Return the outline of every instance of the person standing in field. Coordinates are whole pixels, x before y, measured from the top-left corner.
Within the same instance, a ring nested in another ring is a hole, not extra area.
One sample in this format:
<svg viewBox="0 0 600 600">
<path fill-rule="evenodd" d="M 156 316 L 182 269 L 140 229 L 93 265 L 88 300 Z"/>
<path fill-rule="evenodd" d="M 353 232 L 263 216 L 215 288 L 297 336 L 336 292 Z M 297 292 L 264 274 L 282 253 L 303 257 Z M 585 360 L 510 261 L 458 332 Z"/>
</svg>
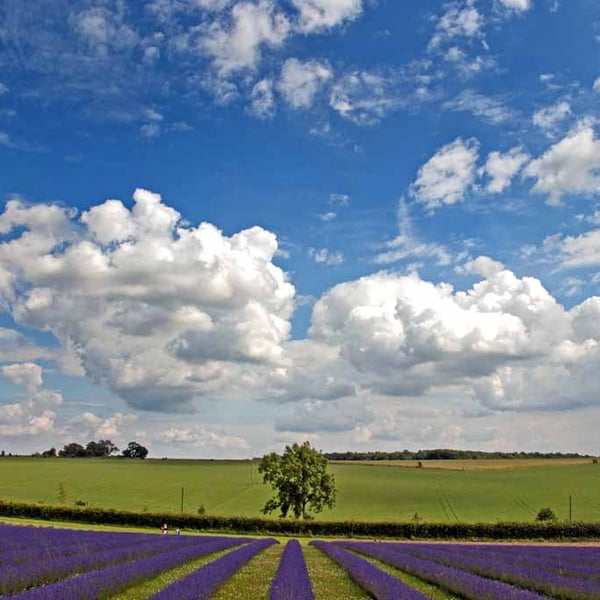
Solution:
<svg viewBox="0 0 600 600">
<path fill-rule="evenodd" d="M 167 535 L 168 533 L 168 527 L 166 523 L 163 523 L 161 530 L 163 535 Z"/>
</svg>

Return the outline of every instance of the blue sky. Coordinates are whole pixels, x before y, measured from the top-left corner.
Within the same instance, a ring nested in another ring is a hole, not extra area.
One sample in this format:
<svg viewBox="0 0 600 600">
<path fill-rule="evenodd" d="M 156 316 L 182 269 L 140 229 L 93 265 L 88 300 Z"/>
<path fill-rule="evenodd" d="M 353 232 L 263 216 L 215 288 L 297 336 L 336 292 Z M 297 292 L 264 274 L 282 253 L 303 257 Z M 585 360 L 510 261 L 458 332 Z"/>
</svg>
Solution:
<svg viewBox="0 0 600 600">
<path fill-rule="evenodd" d="M 324 450 L 443 447 L 597 452 L 594 425 L 600 415 L 594 381 L 600 362 L 600 108 L 600 7 L 591 0 L 478 0 L 393 2 L 389 0 L 108 0 L 7 2 L 0 7 L 0 285 L 0 445 L 8 451 L 28 452 L 106 436 L 121 445 L 133 439 L 146 443 L 154 456 L 244 457 L 280 449 L 285 442 L 308 439 Z"/>
</svg>

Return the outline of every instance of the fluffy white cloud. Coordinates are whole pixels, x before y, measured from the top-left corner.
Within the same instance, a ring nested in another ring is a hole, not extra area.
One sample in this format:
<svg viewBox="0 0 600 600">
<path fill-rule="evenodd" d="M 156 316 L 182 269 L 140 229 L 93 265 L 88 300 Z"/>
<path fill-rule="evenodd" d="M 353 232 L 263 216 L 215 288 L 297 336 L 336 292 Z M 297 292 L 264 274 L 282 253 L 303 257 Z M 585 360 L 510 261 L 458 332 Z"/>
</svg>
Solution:
<svg viewBox="0 0 600 600">
<path fill-rule="evenodd" d="M 462 37 L 471 38 L 479 35 L 483 25 L 483 17 L 476 8 L 474 0 L 468 0 L 462 3 L 453 2 L 448 5 L 445 13 L 437 20 L 436 27 L 436 31 L 429 44 L 430 49 L 434 49 L 438 47 L 443 43 L 458 37 Z"/>
<path fill-rule="evenodd" d="M 0 405 L 0 435 L 9 437 L 24 436 L 32 436 L 51 431 L 54 427 L 56 414 L 53 409 L 61 405 L 63 401 L 61 394 L 57 392 L 43 388 L 42 368 L 38 365 L 33 363 L 22 363 L 2 366 L 2 374 L 5 379 L 24 388 L 27 393 L 26 398 L 22 401 L 10 404 Z"/>
<path fill-rule="evenodd" d="M 309 248 L 309 256 L 314 259 L 315 262 L 329 266 L 336 266 L 341 265 L 344 261 L 344 254 L 340 251 L 333 251 L 326 248 L 314 249 L 316 248 Z"/>
<path fill-rule="evenodd" d="M 595 229 L 576 236 L 567 236 L 557 235 L 549 236 L 544 242 L 544 249 L 554 255 L 559 264 L 561 269 L 570 269 L 596 266 L 600 265 L 600 230 Z"/>
<path fill-rule="evenodd" d="M 521 147 L 514 147 L 505 153 L 501 153 L 497 151 L 492 152 L 488 155 L 486 163 L 480 170 L 480 175 L 490 177 L 486 186 L 486 190 L 491 193 L 500 193 L 510 186 L 512 180 L 529 160 L 529 156 L 525 153 Z"/>
<path fill-rule="evenodd" d="M 326 222 L 334 220 L 337 216 L 337 213 L 330 211 L 329 212 L 323 213 L 318 214 L 317 217 L 322 221 Z"/>
<path fill-rule="evenodd" d="M 498 6 L 505 9 L 519 13 L 526 12 L 531 8 L 532 4 L 532 0 L 495 0 Z"/>
<path fill-rule="evenodd" d="M 206 447 L 216 449 L 243 449 L 248 448 L 248 443 L 241 437 L 228 434 L 211 428 L 200 426 L 193 426 L 189 427 L 171 427 L 160 434 L 159 439 L 162 442 L 178 445 L 201 447 Z"/>
<path fill-rule="evenodd" d="M 318 359 L 331 372 L 342 374 L 356 385 L 356 406 L 368 394 L 384 394 L 389 398 L 414 397 L 425 403 L 435 392 L 447 397 L 451 407 L 457 408 L 454 397 L 473 398 L 480 408 L 464 412 L 479 415 L 508 411 L 572 409 L 598 405 L 593 374 L 600 366 L 600 299 L 592 297 L 567 312 L 534 278 L 519 278 L 489 257 L 480 257 L 464 266 L 464 270 L 485 277 L 468 290 L 456 292 L 447 284 L 433 285 L 414 274 L 406 276 L 381 273 L 335 286 L 314 305 L 310 343 L 332 348 L 330 359 Z M 387 428 L 378 416 L 371 425 L 355 421 L 357 437 L 397 439 L 399 429 L 392 421 Z M 310 400 L 281 422 L 316 424 L 322 404 Z M 437 419 L 434 429 L 444 424 Z"/>
<path fill-rule="evenodd" d="M 294 58 L 290 58 L 284 63 L 278 83 L 278 89 L 285 100 L 293 109 L 305 109 L 311 107 L 315 97 L 324 84 L 333 77 L 333 73 L 331 69 L 327 64 L 316 61 L 310 61 L 302 62 Z"/>
<path fill-rule="evenodd" d="M 18 363 L 3 366 L 1 369 L 3 377 L 16 385 L 24 387 L 28 392 L 32 393 L 43 384 L 42 373 L 42 368 L 38 365 L 34 363 Z"/>
<path fill-rule="evenodd" d="M 374 125 L 399 106 L 400 101 L 394 90 L 395 82 L 390 78 L 378 73 L 363 71 L 356 71 L 346 75 L 336 82 L 332 90 L 329 103 L 331 108 L 344 118 L 358 125 Z"/>
<path fill-rule="evenodd" d="M 104 57 L 110 53 L 116 51 L 130 50 L 139 43 L 139 36 L 124 20 L 125 15 L 124 6 L 117 6 L 115 10 L 100 6 L 94 6 L 71 15 L 70 23 L 80 38 L 94 54 Z"/>
<path fill-rule="evenodd" d="M 360 399 L 352 398 L 339 399 L 341 400 L 328 402 L 323 400 L 306 401 L 294 407 L 291 413 L 276 420 L 275 428 L 280 431 L 316 433 L 328 431 L 329 432 L 350 431 L 358 427 L 371 423 L 374 419 L 373 412 Z"/>
<path fill-rule="evenodd" d="M 498 123 L 507 120 L 510 114 L 509 110 L 498 102 L 472 92 L 467 91 L 460 95 L 458 99 L 447 104 L 456 106 L 455 110 L 467 110 L 492 122 Z M 457 46 L 453 46 L 448 49 L 444 55 L 444 60 L 456 69 L 459 75 L 464 79 L 468 79 L 486 70 L 493 68 L 496 64 L 494 59 L 488 56 L 484 57 L 479 55 L 471 56 Z"/>
<path fill-rule="evenodd" d="M 545 107 L 540 109 L 535 112 L 532 118 L 533 124 L 544 130 L 548 135 L 553 136 L 556 132 L 558 127 L 571 113 L 571 106 L 567 101 L 563 100 L 551 106 Z"/>
<path fill-rule="evenodd" d="M 113 439 L 122 436 L 123 431 L 123 427 L 136 422 L 138 417 L 131 413 L 116 413 L 106 418 L 102 418 L 91 412 L 85 412 L 73 418 L 72 418 L 62 430 L 62 435 L 70 442 L 75 435 L 79 439 Z"/>
<path fill-rule="evenodd" d="M 307 33 L 319 31 L 337 26 L 345 21 L 353 20 L 362 13 L 363 5 L 362 0 L 292 0 L 292 2 L 299 12 L 300 16 L 299 30 Z"/>
<path fill-rule="evenodd" d="M 480 275 L 487 278 L 491 277 L 499 273 L 505 269 L 504 265 L 500 262 L 492 259 L 486 256 L 480 256 L 475 259 L 468 262 L 459 269 L 459 272 L 464 273 Z"/>
<path fill-rule="evenodd" d="M 593 90 L 596 92 L 600 92 L 600 77 L 599 77 L 594 81 L 593 86 Z"/>
<path fill-rule="evenodd" d="M 282 271 L 271 262 L 278 248 L 275 235 L 256 226 L 227 238 L 212 224 L 203 223 L 196 227 L 181 225 L 178 212 L 163 204 L 159 195 L 137 189 L 132 210 L 113 200 L 84 212 L 78 224 L 69 225 L 70 211 L 41 205 L 29 208 L 14 200 L 0 218 L 0 228 L 23 227 L 23 232 L 0 246 L 0 274 L 6 283 L 1 295 L 18 322 L 53 332 L 63 347 L 75 352 L 85 373 L 95 382 L 105 382 L 130 404 L 149 409 L 181 410 L 190 406 L 191 399 L 238 386 L 248 388 L 259 379 L 259 365 L 272 365 L 282 361 L 284 341 L 289 337 L 294 290 Z M 55 220 L 40 222 L 39 213 L 46 211 Z"/>
<path fill-rule="evenodd" d="M 540 157 L 529 164 L 524 171 L 524 177 L 537 179 L 532 190 L 547 195 L 549 205 L 560 205 L 564 194 L 594 195 L 600 192 L 600 177 L 598 173 L 600 166 L 600 141 L 596 138 L 594 130 L 590 124 L 582 122 L 562 139 L 552 146 Z"/>
<path fill-rule="evenodd" d="M 365 389 L 396 396 L 419 395 L 436 386 L 467 382 L 490 374 L 499 366 L 546 355 L 571 334 L 571 326 L 567 315 L 536 279 L 528 278 L 518 279 L 508 270 L 489 269 L 489 277 L 479 282 L 466 292 L 454 292 L 448 284 L 435 285 L 422 280 L 415 274 L 404 276 L 381 273 L 336 286 L 315 303 L 310 334 L 312 339 L 339 348 L 340 358 L 355 370 L 354 379 Z"/>
<path fill-rule="evenodd" d="M 266 119 L 272 118 L 276 110 L 276 105 L 273 90 L 273 82 L 269 79 L 263 79 L 255 84 L 250 95 L 251 104 L 249 110 L 250 113 L 259 118 Z"/>
<path fill-rule="evenodd" d="M 290 23 L 284 13 L 276 10 L 274 2 L 270 0 L 260 0 L 256 3 L 250 2 L 239 2 L 232 8 L 229 20 L 217 19 L 211 22 L 202 33 L 201 44 L 202 48 L 212 59 L 214 65 L 222 76 L 243 69 L 255 69 L 261 57 L 261 46 L 276 47 L 281 45 L 290 33 L 291 29 Z"/>
<path fill-rule="evenodd" d="M 459 138 L 453 142 L 440 148 L 429 161 L 420 168 L 416 180 L 411 186 L 411 194 L 419 202 L 424 204 L 430 211 L 443 205 L 451 205 L 461 201 L 475 182 L 476 170 L 475 166 L 478 159 L 478 141 L 472 138 L 465 141 Z"/>
</svg>

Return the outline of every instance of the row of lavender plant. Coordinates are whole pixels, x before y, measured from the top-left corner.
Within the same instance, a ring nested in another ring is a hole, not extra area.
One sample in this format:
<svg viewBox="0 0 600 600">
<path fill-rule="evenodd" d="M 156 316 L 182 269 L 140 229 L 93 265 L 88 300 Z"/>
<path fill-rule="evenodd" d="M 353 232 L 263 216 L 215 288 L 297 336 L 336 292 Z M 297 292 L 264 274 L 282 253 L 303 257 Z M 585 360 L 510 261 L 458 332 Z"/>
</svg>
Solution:
<svg viewBox="0 0 600 600">
<path fill-rule="evenodd" d="M 40 527 L 0 524 L 0 537 L 3 543 L 0 552 L 7 551 L 25 550 L 33 546 L 67 546 L 73 544 L 82 544 L 88 541 L 104 538 L 116 540 L 124 544 L 129 539 L 133 541 L 152 534 L 124 532 L 109 532 L 82 530 L 64 529 L 49 527 Z"/>
<path fill-rule="evenodd" d="M 362 542 L 335 542 L 353 550 L 382 561 L 419 578 L 442 587 L 453 593 L 457 593 L 470 600 L 480 600 L 484 598 L 488 600 L 541 600 L 545 597 L 529 590 L 520 589 L 505 583 L 488 579 L 453 567 L 445 566 L 437 562 L 423 559 L 394 549 L 384 543 Z"/>
<path fill-rule="evenodd" d="M 600 568 L 600 547 L 590 546 L 570 546 L 512 545 L 471 544 L 427 543 L 405 543 L 397 542 L 398 546 L 426 549 L 434 548 L 438 549 L 451 548 L 459 548 L 462 553 L 468 554 L 483 555 L 500 559 L 500 560 L 537 563 L 544 565 L 561 567 L 567 564 L 575 563 L 592 567 Z"/>
<path fill-rule="evenodd" d="M 310 579 L 299 540 L 292 539 L 288 541 L 281 558 L 276 575 L 271 584 L 270 593 L 270 600 L 314 600 L 314 596 L 311 585 Z"/>
<path fill-rule="evenodd" d="M 430 548 L 426 550 L 406 550 L 409 554 L 435 561 L 441 564 L 465 570 L 486 577 L 518 585 L 566 600 L 600 600 L 600 582 L 596 579 L 583 579 L 579 577 L 567 576 L 554 571 L 543 569 L 538 565 L 523 564 L 496 560 L 491 560 L 485 554 L 481 556 L 449 552 L 445 549 Z"/>
<path fill-rule="evenodd" d="M 21 548 L 0 553 L 0 567 L 3 568 L 9 565 L 15 565 L 26 561 L 29 565 L 36 561 L 65 557 L 76 554 L 87 554 L 92 553 L 96 554 L 118 548 L 135 548 L 157 539 L 156 535 L 142 534 L 135 538 L 123 538 L 107 536 L 85 537 L 79 542 L 73 541 L 69 543 L 59 538 L 49 537 L 41 543 L 37 543 L 27 549 Z"/>
<path fill-rule="evenodd" d="M 600 564 L 589 557 L 588 548 L 569 549 L 578 552 L 569 552 L 564 555 L 553 552 L 549 554 L 544 547 L 525 547 L 521 553 L 517 554 L 512 552 L 504 553 L 499 550 L 476 546 L 456 545 L 451 544 L 437 545 L 410 544 L 400 546 L 400 550 L 418 554 L 426 558 L 433 555 L 445 557 L 449 560 L 454 560 L 457 556 L 463 559 L 472 559 L 485 560 L 485 565 L 492 564 L 497 568 L 507 572 L 507 580 L 513 570 L 534 570 L 544 575 L 559 575 L 586 579 L 590 581 L 600 580 Z"/>
<path fill-rule="evenodd" d="M 248 538 L 215 538 L 214 542 L 208 542 L 176 548 L 158 555 L 147 557 L 131 562 L 116 564 L 94 571 L 81 574 L 49 585 L 41 586 L 15 594 L 7 596 L 2 596 L 3 600 L 95 600 L 106 597 L 184 563 L 247 542 Z"/>
<path fill-rule="evenodd" d="M 316 541 L 311 541 L 310 544 L 316 546 L 346 570 L 351 579 L 370 594 L 379 600 L 424 600 L 428 598 L 416 590 L 408 586 L 396 578 L 379 569 L 368 561 L 352 553 L 345 550 L 339 545 L 330 542 Z"/>
<path fill-rule="evenodd" d="M 168 586 L 153 596 L 150 600 L 203 600 L 208 598 L 228 579 L 257 554 L 266 548 L 278 542 L 273 539 L 254 540 L 249 544 L 231 552 L 203 566 L 187 576 Z"/>
<path fill-rule="evenodd" d="M 185 546 L 195 545 L 193 538 L 181 539 L 173 538 L 169 540 L 154 535 L 152 539 L 134 546 L 129 545 L 123 548 L 118 547 L 96 552 L 93 547 L 88 547 L 84 553 L 74 555 L 56 556 L 46 560 L 42 558 L 24 564 L 18 563 L 10 566 L 5 566 L 0 573 L 0 593 L 5 594 L 36 585 L 57 581 L 69 575 L 95 570 L 99 568 L 120 562 L 126 562 L 161 553 Z"/>
</svg>

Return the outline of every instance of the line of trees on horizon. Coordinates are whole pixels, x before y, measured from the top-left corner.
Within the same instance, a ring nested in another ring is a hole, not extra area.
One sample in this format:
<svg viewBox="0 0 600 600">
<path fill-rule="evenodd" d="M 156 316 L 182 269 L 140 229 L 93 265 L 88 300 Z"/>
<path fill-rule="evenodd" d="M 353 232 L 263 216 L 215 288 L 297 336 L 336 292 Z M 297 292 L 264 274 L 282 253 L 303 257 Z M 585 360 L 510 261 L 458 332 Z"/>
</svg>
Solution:
<svg viewBox="0 0 600 600">
<path fill-rule="evenodd" d="M 106 439 L 102 439 L 97 441 L 90 441 L 84 446 L 76 442 L 66 443 L 62 449 L 58 451 L 53 447 L 40 453 L 34 453 L 33 456 L 48 458 L 60 457 L 61 458 L 108 458 L 117 455 L 119 448 L 110 440 Z M 142 445 L 135 441 L 131 441 L 121 453 L 120 457 L 145 459 L 148 454 L 148 449 Z"/>
<path fill-rule="evenodd" d="M 547 458 L 551 459 L 568 458 L 592 458 L 591 455 L 575 453 L 547 452 L 499 452 L 447 449 L 430 449 L 414 451 L 405 450 L 388 452 L 380 451 L 372 451 L 360 452 L 352 451 L 323 453 L 328 460 L 347 461 L 370 461 L 393 460 L 455 460 L 460 459 L 464 460 L 493 459 L 536 459 Z"/>
</svg>

